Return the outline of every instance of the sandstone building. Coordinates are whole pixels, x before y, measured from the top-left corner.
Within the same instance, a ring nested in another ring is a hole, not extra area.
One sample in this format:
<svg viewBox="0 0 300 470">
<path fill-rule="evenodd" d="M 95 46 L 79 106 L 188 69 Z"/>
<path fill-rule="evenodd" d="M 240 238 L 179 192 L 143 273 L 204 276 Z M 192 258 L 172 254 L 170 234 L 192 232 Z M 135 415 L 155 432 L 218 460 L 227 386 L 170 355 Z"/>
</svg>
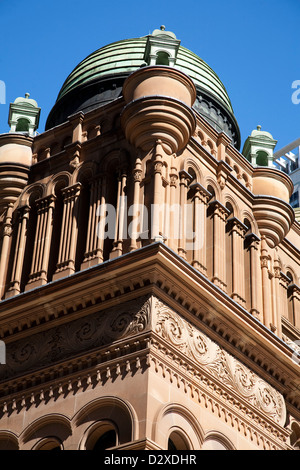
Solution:
<svg viewBox="0 0 300 470">
<path fill-rule="evenodd" d="M 287 174 L 271 165 L 276 143 L 271 135 L 258 127 L 248 138 L 240 154 L 240 134 L 229 97 L 220 79 L 203 60 L 182 46 L 176 36 L 163 27 L 144 37 L 120 41 L 99 49 L 82 61 L 68 76 L 49 115 L 44 133 L 36 134 L 40 110 L 37 103 L 27 95 L 11 104 L 9 118 L 11 132 L 0 135 L 0 202 L 1 224 L 0 288 L 0 336 L 6 355 L 0 370 L 0 449 L 25 450 L 45 449 L 84 450 L 118 449 L 127 450 L 241 449 L 284 450 L 300 448 L 300 378 L 299 374 L 300 306 L 300 225 L 289 202 L 294 187 Z"/>
</svg>

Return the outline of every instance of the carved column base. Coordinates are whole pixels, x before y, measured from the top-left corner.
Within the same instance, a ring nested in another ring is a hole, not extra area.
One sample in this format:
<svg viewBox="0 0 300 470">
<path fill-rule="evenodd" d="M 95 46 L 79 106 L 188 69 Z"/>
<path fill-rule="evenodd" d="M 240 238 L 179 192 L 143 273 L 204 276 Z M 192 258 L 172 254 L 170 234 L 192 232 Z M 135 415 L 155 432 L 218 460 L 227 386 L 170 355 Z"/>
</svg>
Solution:
<svg viewBox="0 0 300 470">
<path fill-rule="evenodd" d="M 81 264 L 80 270 L 81 269 L 82 270 L 94 266 L 103 262 L 103 254 L 101 249 L 99 249 L 85 254 L 85 256 L 84 260 Z"/>
<path fill-rule="evenodd" d="M 42 271 L 35 273 L 30 275 L 30 279 L 26 286 L 25 287 L 25 291 L 31 290 L 37 287 L 47 284 L 48 281 L 46 272 Z"/>
<path fill-rule="evenodd" d="M 200 263 L 199 261 L 195 260 L 193 260 L 191 264 L 192 264 L 193 267 L 206 276 L 207 276 L 207 268 Z"/>
<path fill-rule="evenodd" d="M 222 290 L 226 292 L 227 287 L 226 283 L 225 283 L 217 277 L 213 277 L 211 280 L 214 284 Z"/>
<path fill-rule="evenodd" d="M 231 297 L 232 297 L 233 300 L 242 306 L 245 306 L 246 302 L 245 299 L 243 299 L 240 295 L 236 293 L 232 293 Z"/>
<path fill-rule="evenodd" d="M 75 271 L 74 262 L 72 261 L 70 262 L 67 263 L 69 264 L 62 263 L 62 266 L 60 265 L 54 274 L 52 280 L 54 281 L 61 278 L 66 277 L 74 273 Z"/>
<path fill-rule="evenodd" d="M 19 282 L 15 282 L 8 290 L 5 295 L 5 298 L 10 298 L 15 296 L 16 295 L 20 294 L 20 287 Z"/>
</svg>

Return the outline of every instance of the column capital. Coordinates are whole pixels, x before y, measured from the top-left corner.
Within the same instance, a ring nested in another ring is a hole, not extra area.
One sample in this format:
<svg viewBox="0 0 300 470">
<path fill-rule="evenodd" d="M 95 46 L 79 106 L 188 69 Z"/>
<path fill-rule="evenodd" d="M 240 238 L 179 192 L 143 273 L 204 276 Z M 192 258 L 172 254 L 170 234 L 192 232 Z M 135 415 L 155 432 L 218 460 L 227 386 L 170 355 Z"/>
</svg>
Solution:
<svg viewBox="0 0 300 470">
<path fill-rule="evenodd" d="M 214 215 L 218 215 L 225 222 L 230 214 L 229 208 L 228 210 L 221 202 L 217 200 L 212 200 L 214 201 L 209 202 L 209 207 L 211 207 L 213 211 Z"/>
<path fill-rule="evenodd" d="M 193 197 L 198 197 L 203 203 L 207 203 L 208 199 L 211 197 L 211 193 L 200 184 L 200 183 L 197 182 L 190 185 L 189 190 L 192 191 L 193 195 Z"/>
<path fill-rule="evenodd" d="M 74 198 L 79 195 L 82 188 L 82 184 L 79 182 L 78 182 L 73 185 L 66 187 L 62 189 L 62 193 L 64 197 L 65 201 L 66 200 Z"/>
<path fill-rule="evenodd" d="M 237 233 L 241 236 L 244 237 L 246 232 L 247 232 L 247 226 L 246 226 L 237 218 L 233 216 L 232 218 L 227 219 L 227 223 L 228 223 L 231 230 L 236 232 Z"/>
</svg>

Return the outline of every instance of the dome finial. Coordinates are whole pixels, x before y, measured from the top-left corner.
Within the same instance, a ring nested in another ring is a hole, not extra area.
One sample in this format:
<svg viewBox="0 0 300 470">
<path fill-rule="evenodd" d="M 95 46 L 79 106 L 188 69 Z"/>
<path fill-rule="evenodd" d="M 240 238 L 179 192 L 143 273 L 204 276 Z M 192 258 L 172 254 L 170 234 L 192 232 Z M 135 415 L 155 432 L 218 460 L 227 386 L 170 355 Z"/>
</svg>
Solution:
<svg viewBox="0 0 300 470">
<path fill-rule="evenodd" d="M 257 130 L 260 131 L 261 129 L 261 125 L 257 125 Z"/>
<path fill-rule="evenodd" d="M 161 25 L 160 28 L 161 31 L 164 31 L 165 29 L 165 25 Z"/>
</svg>

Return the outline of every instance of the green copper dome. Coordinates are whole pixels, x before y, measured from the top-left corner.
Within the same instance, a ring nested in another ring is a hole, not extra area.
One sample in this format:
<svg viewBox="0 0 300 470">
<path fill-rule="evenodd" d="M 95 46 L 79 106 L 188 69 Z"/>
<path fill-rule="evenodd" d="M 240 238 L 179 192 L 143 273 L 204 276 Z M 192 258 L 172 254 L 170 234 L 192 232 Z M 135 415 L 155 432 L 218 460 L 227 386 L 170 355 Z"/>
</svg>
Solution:
<svg viewBox="0 0 300 470">
<path fill-rule="evenodd" d="M 174 33 L 165 31 L 163 26 L 160 30 L 156 30 L 150 35 L 143 37 L 118 41 L 98 49 L 78 64 L 65 81 L 59 93 L 55 104 L 47 120 L 46 130 L 65 121 L 68 116 L 80 110 L 86 112 L 96 107 L 107 103 L 121 96 L 122 85 L 127 76 L 142 66 L 156 64 L 173 66 L 186 74 L 193 80 L 197 90 L 197 99 L 194 105 L 195 110 L 201 114 L 219 131 L 225 131 L 232 139 L 235 146 L 239 148 L 240 142 L 239 130 L 235 119 L 231 103 L 225 88 L 218 76 L 202 59 L 189 50 L 181 46 Z M 157 57 L 164 57 L 168 57 L 167 62 L 159 62 Z M 156 53 L 156 59 L 152 56 Z"/>
</svg>

